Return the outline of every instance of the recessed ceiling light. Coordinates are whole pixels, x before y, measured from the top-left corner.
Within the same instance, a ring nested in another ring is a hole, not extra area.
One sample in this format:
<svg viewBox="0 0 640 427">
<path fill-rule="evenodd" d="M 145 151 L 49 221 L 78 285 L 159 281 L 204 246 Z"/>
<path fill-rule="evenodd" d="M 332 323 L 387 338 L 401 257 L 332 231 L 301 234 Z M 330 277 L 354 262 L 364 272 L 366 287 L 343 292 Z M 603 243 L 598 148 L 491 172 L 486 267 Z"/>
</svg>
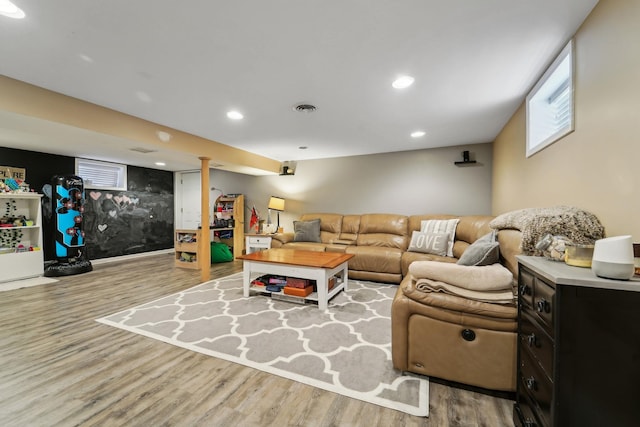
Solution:
<svg viewBox="0 0 640 427">
<path fill-rule="evenodd" d="M 160 166 L 164 166 L 167 164 L 163 162 L 155 162 L 155 165 Z"/>
<path fill-rule="evenodd" d="M 413 77 L 406 75 L 402 75 L 397 78 L 397 79 L 393 81 L 392 86 L 393 87 L 397 89 L 402 89 L 410 86 L 414 83 L 415 79 Z"/>
<path fill-rule="evenodd" d="M 413 138 L 418 138 L 423 136 L 427 133 L 423 131 L 415 131 L 410 134 L 410 136 Z"/>
<path fill-rule="evenodd" d="M 243 114 L 237 111 L 233 110 L 228 112 L 227 111 L 227 116 L 229 119 L 236 120 L 240 120 L 244 118 Z"/>
<path fill-rule="evenodd" d="M 24 18 L 26 16 L 23 10 L 22 10 L 10 1 L 8 0 L 0 0 L 0 14 L 9 17 L 9 18 L 20 19 Z"/>
<path fill-rule="evenodd" d="M 151 103 L 153 101 L 152 100 L 151 96 L 147 93 L 143 91 L 137 91 L 136 90 L 135 95 L 140 101 L 147 103 Z"/>
<path fill-rule="evenodd" d="M 171 140 L 172 136 L 170 133 L 163 131 L 157 131 L 156 133 L 159 139 L 163 142 L 168 142 Z"/>
</svg>

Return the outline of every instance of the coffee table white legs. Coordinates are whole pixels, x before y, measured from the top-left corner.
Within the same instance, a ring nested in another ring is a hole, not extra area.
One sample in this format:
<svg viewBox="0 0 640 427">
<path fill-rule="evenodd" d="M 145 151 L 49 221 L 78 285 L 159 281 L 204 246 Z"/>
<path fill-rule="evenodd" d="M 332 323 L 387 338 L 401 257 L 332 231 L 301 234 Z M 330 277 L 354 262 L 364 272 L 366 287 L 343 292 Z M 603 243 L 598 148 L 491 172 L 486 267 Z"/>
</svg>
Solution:
<svg viewBox="0 0 640 427">
<path fill-rule="evenodd" d="M 250 267 L 251 262 L 245 261 L 243 261 L 243 296 L 245 297 L 249 297 L 250 295 L 251 277 L 251 271 Z"/>
<path fill-rule="evenodd" d="M 327 310 L 329 298 L 335 295 L 341 290 L 347 290 L 348 282 L 348 263 L 344 262 L 337 267 L 332 269 L 298 266 L 286 264 L 269 263 L 243 260 L 243 296 L 250 297 L 251 279 L 252 273 L 256 273 L 271 274 L 283 276 L 302 278 L 316 281 L 318 308 L 321 310 Z M 338 274 L 342 275 L 342 282 L 329 291 L 328 286 L 329 279 Z"/>
</svg>

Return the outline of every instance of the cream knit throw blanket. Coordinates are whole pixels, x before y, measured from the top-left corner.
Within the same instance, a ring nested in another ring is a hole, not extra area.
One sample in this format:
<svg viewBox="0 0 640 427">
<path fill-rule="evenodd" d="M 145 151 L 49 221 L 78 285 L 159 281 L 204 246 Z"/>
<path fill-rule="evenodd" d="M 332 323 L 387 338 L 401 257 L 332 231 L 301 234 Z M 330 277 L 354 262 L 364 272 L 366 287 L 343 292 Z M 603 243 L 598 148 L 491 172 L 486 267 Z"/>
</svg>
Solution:
<svg viewBox="0 0 640 427">
<path fill-rule="evenodd" d="M 506 229 L 514 229 L 522 231 L 522 252 L 529 255 L 542 255 L 535 248 L 536 243 L 547 233 L 566 237 L 574 243 L 579 244 L 593 244 L 596 240 L 606 237 L 604 228 L 596 216 L 588 212 L 575 207 L 565 206 L 557 206 L 545 208 L 527 208 L 506 213 L 498 216 L 490 222 L 490 227 L 497 230 Z"/>
</svg>

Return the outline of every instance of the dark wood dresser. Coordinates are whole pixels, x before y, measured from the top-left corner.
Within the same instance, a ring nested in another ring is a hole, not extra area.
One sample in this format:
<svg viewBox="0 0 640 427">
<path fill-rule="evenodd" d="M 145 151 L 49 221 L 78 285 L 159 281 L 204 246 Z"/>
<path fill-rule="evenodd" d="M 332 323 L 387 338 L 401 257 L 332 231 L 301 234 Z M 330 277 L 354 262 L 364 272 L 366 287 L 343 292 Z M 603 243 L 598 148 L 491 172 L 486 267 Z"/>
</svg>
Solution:
<svg viewBox="0 0 640 427">
<path fill-rule="evenodd" d="M 640 426 L 640 280 L 636 277 L 629 281 L 608 280 L 597 277 L 590 269 L 570 266 L 540 257 L 519 256 L 518 365 L 516 399 L 513 417 L 516 426 L 539 427 Z"/>
</svg>

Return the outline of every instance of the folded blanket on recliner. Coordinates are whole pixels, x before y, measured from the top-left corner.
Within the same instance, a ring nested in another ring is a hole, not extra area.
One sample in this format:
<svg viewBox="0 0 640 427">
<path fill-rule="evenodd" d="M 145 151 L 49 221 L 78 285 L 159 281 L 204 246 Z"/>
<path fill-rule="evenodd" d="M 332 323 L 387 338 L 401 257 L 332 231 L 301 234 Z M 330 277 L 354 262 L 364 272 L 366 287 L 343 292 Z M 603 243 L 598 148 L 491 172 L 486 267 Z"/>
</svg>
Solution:
<svg viewBox="0 0 640 427">
<path fill-rule="evenodd" d="M 423 278 L 417 280 L 415 288 L 423 292 L 441 292 L 478 301 L 484 302 L 501 304 L 512 303 L 514 300 L 514 295 L 511 290 L 497 291 L 477 291 L 458 287 L 448 283 Z"/>
<path fill-rule="evenodd" d="M 513 275 L 507 268 L 498 263 L 486 266 L 470 266 L 434 261 L 415 261 L 409 265 L 409 272 L 416 280 L 421 279 L 427 279 L 446 283 L 457 287 L 475 291 L 484 292 L 511 290 L 513 283 Z"/>
</svg>

